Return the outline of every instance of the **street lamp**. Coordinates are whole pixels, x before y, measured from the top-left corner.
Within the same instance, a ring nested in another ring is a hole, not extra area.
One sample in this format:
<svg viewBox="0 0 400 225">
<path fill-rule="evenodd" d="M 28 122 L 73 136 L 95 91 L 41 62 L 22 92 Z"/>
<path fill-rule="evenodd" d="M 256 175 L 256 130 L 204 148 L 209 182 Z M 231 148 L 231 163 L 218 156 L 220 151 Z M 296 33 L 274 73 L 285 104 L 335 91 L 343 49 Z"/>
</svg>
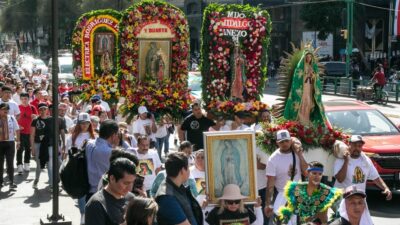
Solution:
<svg viewBox="0 0 400 225">
<path fill-rule="evenodd" d="M 59 213 L 59 183 L 58 181 L 59 177 L 58 166 L 59 168 L 58 155 L 59 134 L 58 103 L 58 40 L 58 0 L 51 0 L 52 14 L 52 54 L 52 102 L 53 106 L 52 109 L 53 129 L 54 133 L 53 142 L 53 151 L 52 158 L 53 166 L 53 170 L 52 177 L 53 175 L 52 194 L 52 215 L 45 218 L 40 218 L 40 225 L 72 225 L 72 223 Z"/>
</svg>

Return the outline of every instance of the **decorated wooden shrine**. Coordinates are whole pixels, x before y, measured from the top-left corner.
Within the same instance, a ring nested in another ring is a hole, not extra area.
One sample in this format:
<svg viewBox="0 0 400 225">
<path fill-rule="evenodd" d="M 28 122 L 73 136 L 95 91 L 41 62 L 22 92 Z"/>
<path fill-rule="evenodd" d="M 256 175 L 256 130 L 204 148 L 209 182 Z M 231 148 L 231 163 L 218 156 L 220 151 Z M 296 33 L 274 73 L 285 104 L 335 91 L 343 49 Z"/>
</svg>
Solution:
<svg viewBox="0 0 400 225">
<path fill-rule="evenodd" d="M 117 102 L 120 95 L 118 84 L 117 74 L 119 66 L 118 56 L 119 34 L 119 22 L 121 15 L 119 12 L 112 10 L 97 10 L 83 14 L 78 20 L 74 29 L 72 41 L 73 61 L 74 75 L 79 83 L 82 85 L 83 93 L 82 97 L 84 101 L 89 100 L 91 96 L 100 93 L 106 101 L 113 103 Z"/>
<path fill-rule="evenodd" d="M 139 106 L 144 105 L 152 112 L 157 112 L 157 115 L 169 114 L 176 118 L 182 117 L 182 113 L 189 108 L 191 101 L 187 86 L 189 54 L 189 31 L 187 19 L 182 11 L 176 7 L 163 1 L 143 1 L 127 9 L 123 14 L 120 24 L 121 43 L 120 48 L 120 60 L 121 68 L 120 72 L 121 94 L 126 97 L 126 102 L 122 110 L 124 115 L 127 115 L 129 120 L 135 115 Z"/>
<path fill-rule="evenodd" d="M 229 5 L 211 4 L 205 8 L 203 19 L 201 57 L 201 70 L 203 78 L 202 82 L 203 88 L 203 98 L 207 111 L 216 116 L 223 116 L 229 118 L 234 114 L 238 112 L 243 112 L 251 117 L 256 115 L 268 106 L 260 101 L 261 96 L 263 92 L 267 74 L 267 52 L 270 41 L 271 21 L 267 11 L 247 5 Z"/>
</svg>

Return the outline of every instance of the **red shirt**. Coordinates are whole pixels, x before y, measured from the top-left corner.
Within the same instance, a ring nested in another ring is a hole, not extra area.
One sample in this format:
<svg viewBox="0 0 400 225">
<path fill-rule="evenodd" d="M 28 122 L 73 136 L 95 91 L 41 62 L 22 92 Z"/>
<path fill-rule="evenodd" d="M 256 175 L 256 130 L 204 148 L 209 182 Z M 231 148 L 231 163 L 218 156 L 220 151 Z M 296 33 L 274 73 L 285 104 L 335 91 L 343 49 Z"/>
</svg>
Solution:
<svg viewBox="0 0 400 225">
<path fill-rule="evenodd" d="M 384 86 L 386 83 L 386 79 L 384 73 L 380 71 L 381 72 L 376 72 L 373 77 L 373 80 L 377 80 L 376 81 L 379 85 Z"/>
<path fill-rule="evenodd" d="M 19 118 L 18 123 L 20 127 L 20 133 L 23 134 L 30 134 L 30 128 L 32 121 L 32 114 L 38 115 L 38 113 L 35 107 L 31 105 L 26 106 L 20 105 L 19 104 L 19 108 L 21 113 Z"/>
<path fill-rule="evenodd" d="M 38 98 L 36 98 L 29 103 L 34 106 L 37 112 L 38 110 L 38 105 L 40 102 Z"/>
</svg>

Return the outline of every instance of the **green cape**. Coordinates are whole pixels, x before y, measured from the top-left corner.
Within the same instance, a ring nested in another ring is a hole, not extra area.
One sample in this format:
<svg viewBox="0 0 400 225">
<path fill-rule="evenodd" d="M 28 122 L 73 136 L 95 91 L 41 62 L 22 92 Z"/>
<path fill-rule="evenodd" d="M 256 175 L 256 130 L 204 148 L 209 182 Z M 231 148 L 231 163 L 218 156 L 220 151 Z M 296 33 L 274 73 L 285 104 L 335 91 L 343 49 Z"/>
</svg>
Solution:
<svg viewBox="0 0 400 225">
<path fill-rule="evenodd" d="M 309 53 L 306 49 L 296 67 L 292 80 L 291 88 L 285 106 L 284 114 L 283 115 L 285 119 L 293 121 L 298 121 L 298 115 L 302 99 L 303 89 L 303 81 L 304 61 L 306 54 Z M 320 125 L 325 126 L 325 114 L 324 109 L 322 103 L 322 97 L 321 84 L 320 79 L 318 73 L 318 66 L 314 59 L 312 61 L 312 67 L 315 72 L 316 76 L 314 80 L 314 98 L 315 106 L 310 114 L 310 121 L 315 125 Z"/>
</svg>

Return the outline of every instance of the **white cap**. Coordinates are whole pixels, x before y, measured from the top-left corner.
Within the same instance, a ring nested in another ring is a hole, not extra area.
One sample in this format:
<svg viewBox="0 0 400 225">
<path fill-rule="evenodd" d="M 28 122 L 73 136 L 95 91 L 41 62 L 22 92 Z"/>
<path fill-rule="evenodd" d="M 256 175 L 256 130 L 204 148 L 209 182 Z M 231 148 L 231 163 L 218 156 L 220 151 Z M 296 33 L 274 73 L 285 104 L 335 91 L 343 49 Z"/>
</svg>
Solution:
<svg viewBox="0 0 400 225">
<path fill-rule="evenodd" d="M 350 138 L 349 142 L 351 143 L 360 142 L 365 143 L 361 135 L 352 135 Z"/>
<path fill-rule="evenodd" d="M 43 90 L 42 89 L 41 94 L 44 96 L 48 96 L 49 95 L 47 91 Z"/>
<path fill-rule="evenodd" d="M 87 113 L 79 113 L 77 121 L 78 124 L 84 122 L 91 122 L 90 117 L 91 116 Z"/>
<path fill-rule="evenodd" d="M 141 114 L 149 112 L 148 111 L 146 107 L 144 106 L 140 106 L 138 109 L 138 113 Z"/>
<path fill-rule="evenodd" d="M 60 81 L 61 84 L 63 84 L 67 83 L 67 81 L 63 79 L 63 80 Z"/>
<path fill-rule="evenodd" d="M 283 141 L 286 140 L 291 140 L 291 137 L 289 132 L 287 131 L 289 130 L 279 130 L 277 133 L 277 142 Z"/>
</svg>

